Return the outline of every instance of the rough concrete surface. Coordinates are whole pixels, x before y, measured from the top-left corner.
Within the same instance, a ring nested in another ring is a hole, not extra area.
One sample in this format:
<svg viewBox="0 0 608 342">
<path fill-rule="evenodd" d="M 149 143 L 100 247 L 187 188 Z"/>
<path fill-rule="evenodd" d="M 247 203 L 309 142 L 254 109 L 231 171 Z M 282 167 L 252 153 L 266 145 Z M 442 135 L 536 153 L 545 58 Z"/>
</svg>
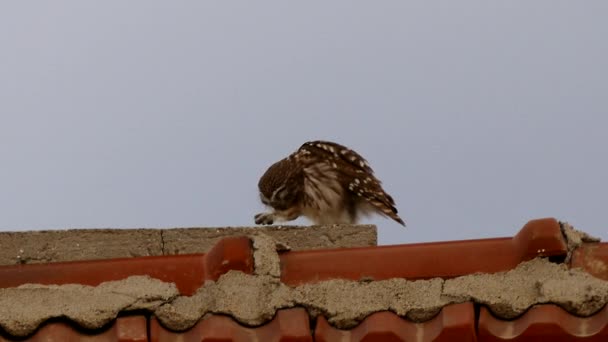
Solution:
<svg viewBox="0 0 608 342">
<path fill-rule="evenodd" d="M 256 326 L 271 320 L 278 309 L 300 306 L 306 308 L 311 315 L 323 314 L 337 328 L 351 328 L 373 312 L 389 310 L 414 321 L 425 321 L 436 315 L 445 304 L 471 301 L 486 305 L 497 316 L 506 319 L 517 317 L 535 304 L 554 303 L 579 316 L 588 316 L 600 310 L 608 301 L 608 282 L 593 277 L 579 269 L 570 269 L 564 264 L 553 263 L 544 257 L 522 263 L 510 271 L 492 274 L 474 274 L 446 280 L 438 278 L 427 280 L 410 281 L 403 279 L 392 279 L 377 281 L 332 280 L 292 287 L 283 284 L 277 276 L 279 259 L 276 251 L 277 241 L 259 234 L 254 240 L 256 273 L 252 275 L 230 270 L 216 281 L 207 281 L 193 296 L 178 296 L 175 286 L 145 277 L 132 277 L 122 281 L 105 283 L 97 287 L 74 285 L 53 286 L 27 285 L 16 288 L 0 290 L 0 327 L 17 337 L 27 335 L 47 318 L 64 316 L 87 328 L 98 328 L 110 321 L 121 311 L 139 309 L 150 310 L 169 330 L 186 330 L 207 314 L 226 314 L 245 325 Z"/>
<path fill-rule="evenodd" d="M 152 311 L 157 307 L 177 297 L 179 293 L 175 285 L 145 276 L 133 276 L 124 280 L 107 282 L 95 287 L 80 285 L 45 285 L 27 284 L 14 288 L 0 289 L 0 327 L 5 331 L 14 336 L 24 336 L 30 334 L 43 322 L 52 318 L 65 317 L 77 323 L 82 327 L 91 329 L 100 328 L 114 319 L 122 311 L 139 310 L 143 309 Z"/>
<path fill-rule="evenodd" d="M 148 229 L 125 230 L 119 229 L 79 229 L 77 230 L 16 232 L 0 232 L 0 265 L 40 263 L 79 260 L 103 259 L 155 255 L 162 255 L 162 246 L 159 231 Z"/>
<path fill-rule="evenodd" d="M 608 301 L 608 282 L 595 278 L 583 271 L 576 269 L 570 269 L 564 264 L 551 263 L 546 259 L 535 259 L 521 264 L 516 268 L 505 273 L 468 275 L 444 281 L 443 297 L 455 302 L 470 301 L 487 305 L 494 314 L 501 318 L 512 319 L 522 314 L 532 305 L 544 303 L 552 303 L 557 304 L 571 313 L 581 316 L 588 316 L 600 310 Z"/>
<path fill-rule="evenodd" d="M 591 236 L 585 232 L 577 230 L 567 222 L 560 222 L 561 229 L 567 244 L 568 254 L 565 262 L 568 263 L 571 259 L 573 251 L 584 243 L 595 242 L 600 242 L 599 238 Z"/>
<path fill-rule="evenodd" d="M 254 235 L 258 233 L 266 234 L 275 240 L 289 246 L 294 250 L 373 246 L 377 246 L 377 228 L 373 225 L 331 225 L 327 226 L 272 226 L 243 228 L 239 227 L 198 229 L 179 228 L 164 230 L 163 237 L 165 254 L 177 254 L 198 253 L 208 250 L 220 239 L 229 235 Z"/>
<path fill-rule="evenodd" d="M 267 275 L 278 278 L 280 277 L 280 259 L 277 252 L 279 248 L 283 250 L 290 248 L 284 245 L 277 245 L 277 241 L 264 234 L 258 234 L 250 238 L 253 240 L 254 258 L 254 274 L 259 275 Z"/>
<path fill-rule="evenodd" d="M 0 265 L 39 263 L 81 260 L 103 259 L 144 256 L 201 253 L 206 252 L 222 238 L 237 235 L 252 235 L 261 232 L 297 250 L 304 249 L 373 246 L 377 244 L 377 234 L 376 227 L 372 225 L 336 225 L 332 226 L 282 226 L 235 228 L 183 228 L 161 229 L 77 229 L 58 231 L 0 232 Z"/>
</svg>

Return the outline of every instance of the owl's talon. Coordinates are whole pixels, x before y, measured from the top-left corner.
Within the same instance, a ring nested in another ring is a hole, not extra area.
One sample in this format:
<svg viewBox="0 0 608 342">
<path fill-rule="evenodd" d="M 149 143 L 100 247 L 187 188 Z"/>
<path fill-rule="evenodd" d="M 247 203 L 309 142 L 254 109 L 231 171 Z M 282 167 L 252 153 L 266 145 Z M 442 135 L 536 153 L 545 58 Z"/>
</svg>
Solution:
<svg viewBox="0 0 608 342">
<path fill-rule="evenodd" d="M 274 218 L 273 220 L 273 215 L 270 213 L 258 213 L 260 214 L 256 214 L 254 218 L 256 224 L 269 225 L 273 224 Z"/>
</svg>

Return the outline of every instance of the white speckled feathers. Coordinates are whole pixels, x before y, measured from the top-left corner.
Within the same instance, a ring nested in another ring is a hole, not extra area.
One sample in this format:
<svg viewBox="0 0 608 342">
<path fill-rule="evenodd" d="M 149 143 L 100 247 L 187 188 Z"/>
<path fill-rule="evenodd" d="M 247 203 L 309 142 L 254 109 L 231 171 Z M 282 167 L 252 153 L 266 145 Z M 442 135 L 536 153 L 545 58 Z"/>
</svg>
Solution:
<svg viewBox="0 0 608 342">
<path fill-rule="evenodd" d="M 312 165 L 304 169 L 305 181 L 304 191 L 309 195 L 309 202 L 326 204 L 329 200 L 334 208 L 340 207 L 339 200 L 344 196 L 343 192 L 347 192 L 364 200 L 363 202 L 355 200 L 359 210 L 353 214 L 364 214 L 370 211 L 370 208 L 365 208 L 364 204 L 370 204 L 382 214 L 388 216 L 404 226 L 404 223 L 398 215 L 393 198 L 383 190 L 381 181 L 376 178 L 373 170 L 366 159 L 353 150 L 339 144 L 327 141 L 312 141 L 303 144 L 295 154 L 295 158 L 310 159 L 303 165 Z"/>
</svg>

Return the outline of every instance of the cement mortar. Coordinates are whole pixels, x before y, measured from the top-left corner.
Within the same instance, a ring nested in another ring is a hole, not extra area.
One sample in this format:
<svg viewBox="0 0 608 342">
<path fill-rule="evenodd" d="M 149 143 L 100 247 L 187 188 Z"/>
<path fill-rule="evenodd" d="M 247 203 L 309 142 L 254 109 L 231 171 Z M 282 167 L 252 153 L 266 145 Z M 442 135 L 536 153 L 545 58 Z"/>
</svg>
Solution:
<svg viewBox="0 0 608 342">
<path fill-rule="evenodd" d="M 441 296 L 442 280 L 438 278 L 429 280 L 410 281 L 396 278 L 386 280 L 363 283 L 345 280 L 332 280 L 314 284 L 308 284 L 296 287 L 293 294 L 297 305 L 306 307 L 312 315 L 320 314 L 326 317 L 330 323 L 341 328 L 348 328 L 353 327 L 370 314 L 379 311 L 390 311 L 414 321 L 425 321 L 435 316 L 447 302 Z"/>
<path fill-rule="evenodd" d="M 580 270 L 570 269 L 564 264 L 551 263 L 546 259 L 538 258 L 530 261 L 521 263 L 518 267 L 507 272 L 492 274 L 481 274 L 471 275 L 445 280 L 443 288 L 443 295 L 445 299 L 454 302 L 472 301 L 481 304 L 487 305 L 496 316 L 507 319 L 512 319 L 522 314 L 530 307 L 536 304 L 551 303 L 558 304 L 569 312 L 581 316 L 588 316 L 600 310 L 608 301 L 608 282 L 596 278 Z"/>
<path fill-rule="evenodd" d="M 68 285 L 47 285 L 27 284 L 14 288 L 0 289 L 0 327 L 5 331 L 14 336 L 25 336 L 30 334 L 43 322 L 52 318 L 65 317 L 85 328 L 92 329 L 97 329 L 114 320 L 120 311 L 143 310 L 153 311 L 162 304 L 171 301 L 180 294 L 175 285 L 145 276 L 133 276 L 123 280 L 103 283 L 96 287 L 72 284 Z"/>
<path fill-rule="evenodd" d="M 574 229 L 569 223 L 565 222 L 560 222 L 561 229 L 567 244 L 568 252 L 565 262 L 569 263 L 572 257 L 573 252 L 580 246 L 584 243 L 589 243 L 600 242 L 599 238 L 591 236 L 585 232 Z"/>
<path fill-rule="evenodd" d="M 277 244 L 277 242 L 269 236 L 264 234 L 257 234 L 250 237 L 253 241 L 254 255 L 254 274 L 259 275 L 268 275 L 279 278 L 280 276 L 280 259 L 277 250 L 289 250 L 290 248 L 282 244 Z"/>
</svg>

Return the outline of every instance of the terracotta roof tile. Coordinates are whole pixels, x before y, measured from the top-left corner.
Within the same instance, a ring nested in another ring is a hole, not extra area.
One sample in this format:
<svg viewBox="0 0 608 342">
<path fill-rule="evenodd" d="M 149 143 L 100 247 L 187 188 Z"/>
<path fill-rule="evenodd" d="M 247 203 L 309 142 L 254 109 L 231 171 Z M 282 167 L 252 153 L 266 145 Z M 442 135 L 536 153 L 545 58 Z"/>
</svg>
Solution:
<svg viewBox="0 0 608 342">
<path fill-rule="evenodd" d="M 148 342 L 147 323 L 147 318 L 144 316 L 130 316 L 118 318 L 111 326 L 94 333 L 85 333 L 80 329 L 76 329 L 74 326 L 64 322 L 54 322 L 44 325 L 25 341 L 35 342 L 51 342 L 55 341 L 86 342 Z M 12 339 L 0 336 L 0 342 L 11 342 L 24 341 L 23 339 Z"/>
<path fill-rule="evenodd" d="M 574 251 L 572 261 L 571 263 L 572 267 L 581 267 L 594 276 L 608 281 L 608 243 L 589 243 L 591 244 L 586 244 Z"/>
<path fill-rule="evenodd" d="M 438 277 L 449 278 L 478 272 L 493 273 L 512 269 L 521 262 L 540 256 L 566 256 L 568 251 L 558 222 L 552 218 L 529 221 L 517 235 L 511 238 L 501 238 L 425 243 L 416 244 L 328 250 L 298 251 L 281 254 L 281 280 L 288 285 L 296 285 L 338 278 L 357 280 L 363 279 L 378 280 L 393 278 L 426 279 Z"/>
<path fill-rule="evenodd" d="M 392 342 L 417 341 L 424 342 L 428 341 L 447 342 L 471 342 L 475 341 L 475 316 L 473 303 L 447 305 L 436 317 L 426 322 L 418 323 L 405 320 L 390 312 L 378 312 L 369 316 L 355 328 L 348 330 L 342 330 L 332 327 L 323 316 L 318 318 L 315 333 L 315 342 L 330 342 L 337 341 L 348 342 L 377 341 Z"/>
<path fill-rule="evenodd" d="M 313 340 L 310 332 L 309 317 L 305 310 L 300 308 L 279 310 L 273 320 L 269 324 L 251 328 L 240 325 L 229 317 L 216 315 L 210 317 L 200 321 L 191 329 L 185 332 L 174 332 L 164 328 L 154 317 L 151 321 L 150 338 L 150 342 L 171 342 L 175 341 L 192 342 L 248 342 L 253 341 L 276 342 L 312 342 Z"/>
<path fill-rule="evenodd" d="M 495 318 L 486 307 L 482 307 L 480 311 L 478 337 L 478 342 L 492 342 L 505 341 L 520 342 L 545 341 L 557 342 L 568 341 L 592 341 L 603 342 L 608 341 L 608 306 L 593 316 L 584 318 L 574 316 L 555 305 L 541 305 L 530 308 L 523 316 L 511 321 L 506 321 Z"/>
<path fill-rule="evenodd" d="M 162 256 L 67 262 L 6 266 L 0 267 L 0 288 L 12 287 L 27 283 L 50 284 L 65 284 L 74 283 L 86 285 L 97 285 L 105 281 L 118 280 L 134 275 L 148 275 L 166 282 L 174 282 L 182 295 L 190 295 L 201 286 L 205 280 L 216 280 L 229 270 L 238 270 L 248 273 L 253 273 L 253 253 L 250 240 L 246 237 L 231 237 L 220 240 L 207 254 L 201 254 Z"/>
</svg>

